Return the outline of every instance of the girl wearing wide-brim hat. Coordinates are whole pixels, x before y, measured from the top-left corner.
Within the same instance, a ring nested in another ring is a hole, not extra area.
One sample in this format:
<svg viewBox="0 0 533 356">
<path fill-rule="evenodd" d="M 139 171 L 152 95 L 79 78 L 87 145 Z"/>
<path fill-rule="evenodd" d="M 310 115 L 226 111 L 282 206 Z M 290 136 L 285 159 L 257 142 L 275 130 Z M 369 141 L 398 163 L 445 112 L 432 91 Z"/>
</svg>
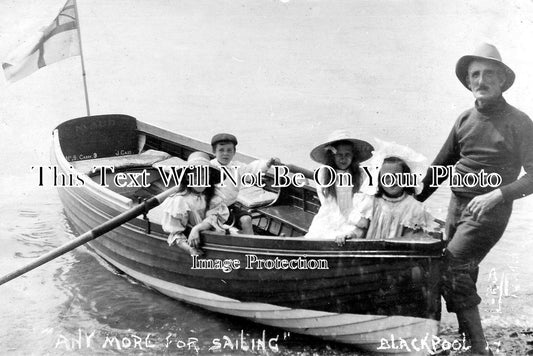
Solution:
<svg viewBox="0 0 533 356">
<path fill-rule="evenodd" d="M 221 222 L 226 221 L 229 216 L 229 209 L 223 204 L 219 204 L 211 210 L 206 219 L 206 210 L 213 195 L 214 186 L 220 182 L 220 170 L 210 163 L 210 156 L 203 152 L 192 152 L 189 157 L 186 164 L 178 168 L 185 171 L 177 192 L 165 200 L 162 205 L 163 214 L 162 225 L 163 231 L 170 233 L 167 241 L 169 245 L 175 244 L 193 255 L 201 254 L 199 233 L 204 230 L 215 229 L 221 229 Z M 188 239 L 184 233 L 188 226 L 192 226 Z M 209 175 L 209 180 L 203 175 L 207 171 Z"/>
<path fill-rule="evenodd" d="M 354 208 L 349 219 L 354 225 L 354 230 L 351 234 L 337 238 L 337 243 L 342 246 L 346 238 L 391 239 L 401 238 L 407 235 L 414 239 L 413 233 L 424 232 L 430 233 L 439 229 L 439 225 L 426 207 L 413 196 L 422 190 L 421 178 L 427 169 L 427 161 L 424 156 L 408 147 L 392 142 L 388 142 L 375 139 L 377 148 L 368 164 L 372 185 L 368 185 L 354 196 Z M 418 237 L 425 237 L 425 234 L 417 234 Z"/>
<path fill-rule="evenodd" d="M 317 171 L 317 191 L 321 206 L 310 227 L 306 237 L 321 239 L 335 239 L 337 235 L 345 233 L 352 228 L 348 224 L 348 218 L 353 207 L 352 199 L 354 194 L 359 191 L 365 180 L 365 175 L 358 164 L 370 158 L 373 147 L 366 141 L 356 138 L 344 130 L 338 130 L 331 133 L 324 142 L 313 149 L 310 154 L 313 160 L 324 165 Z M 330 182 L 334 183 L 327 187 Z"/>
</svg>

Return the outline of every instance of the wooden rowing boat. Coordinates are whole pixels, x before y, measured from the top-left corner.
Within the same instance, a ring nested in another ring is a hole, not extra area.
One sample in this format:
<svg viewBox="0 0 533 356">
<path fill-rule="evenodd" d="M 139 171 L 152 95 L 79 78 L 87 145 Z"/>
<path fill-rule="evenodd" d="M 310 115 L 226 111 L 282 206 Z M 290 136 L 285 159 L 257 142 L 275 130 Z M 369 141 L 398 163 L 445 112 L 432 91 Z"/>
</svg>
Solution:
<svg viewBox="0 0 533 356">
<path fill-rule="evenodd" d="M 413 353 L 413 348 L 391 348 L 391 338 L 414 345 L 419 340 L 437 335 L 440 316 L 439 271 L 444 241 L 428 238 L 378 241 L 350 240 L 341 248 L 330 240 L 310 240 L 303 237 L 319 205 L 314 184 L 310 178 L 301 189 L 294 186 L 278 189 L 270 187 L 272 175 L 270 171 L 266 177 L 267 187 L 253 191 L 260 198 L 255 201 L 252 193 L 242 204 L 250 204 L 256 236 L 224 234 L 212 231 L 202 234 L 203 263 L 213 263 L 196 269 L 201 263 L 176 246 L 169 247 L 160 225 L 160 212 L 152 211 L 125 224 L 89 243 L 98 255 L 125 273 L 168 296 L 209 310 L 240 317 L 293 332 L 356 345 L 360 348 L 373 351 Z M 54 132 L 52 159 L 58 170 L 59 194 L 69 219 L 78 231 L 84 231 L 102 223 L 164 189 L 156 166 L 184 161 L 192 151 L 212 152 L 208 144 L 146 124 L 126 115 L 103 115 L 74 119 L 59 125 Z M 140 187 L 140 174 L 147 171 L 146 187 Z M 92 166 L 112 166 L 105 175 Z M 254 158 L 239 154 L 236 158 L 245 163 Z M 123 173 L 117 182 L 112 179 Z M 235 268 L 235 261 L 239 261 L 240 268 Z M 102 184 L 104 175 L 107 187 Z M 293 167 L 305 173 L 305 169 Z"/>
</svg>

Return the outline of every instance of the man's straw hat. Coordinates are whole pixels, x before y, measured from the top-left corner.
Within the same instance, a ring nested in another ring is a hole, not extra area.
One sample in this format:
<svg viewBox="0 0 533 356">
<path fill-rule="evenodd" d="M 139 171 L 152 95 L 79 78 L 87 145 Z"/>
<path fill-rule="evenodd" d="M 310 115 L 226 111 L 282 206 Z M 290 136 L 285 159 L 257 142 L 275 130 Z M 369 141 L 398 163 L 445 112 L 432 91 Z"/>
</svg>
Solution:
<svg viewBox="0 0 533 356">
<path fill-rule="evenodd" d="M 487 60 L 498 65 L 503 69 L 506 76 L 506 80 L 502 88 L 502 92 L 503 92 L 510 88 L 514 82 L 515 78 L 515 73 L 506 65 L 502 61 L 500 53 L 494 45 L 486 43 L 483 43 L 477 47 L 473 54 L 464 56 L 460 58 L 456 65 L 456 74 L 461 83 L 468 89 L 470 90 L 466 80 L 470 63 L 475 60 Z"/>
</svg>

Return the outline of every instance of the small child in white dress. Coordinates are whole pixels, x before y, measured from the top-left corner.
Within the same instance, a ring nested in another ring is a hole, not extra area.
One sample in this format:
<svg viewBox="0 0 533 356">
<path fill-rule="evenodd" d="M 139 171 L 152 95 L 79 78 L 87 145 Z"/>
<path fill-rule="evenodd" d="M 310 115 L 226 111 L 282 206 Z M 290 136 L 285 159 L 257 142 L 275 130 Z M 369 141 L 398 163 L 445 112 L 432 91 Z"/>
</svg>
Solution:
<svg viewBox="0 0 533 356">
<path fill-rule="evenodd" d="M 162 223 L 162 227 L 164 231 L 169 233 L 167 241 L 169 245 L 175 244 L 188 252 L 192 255 L 198 255 L 202 253 L 199 249 L 200 241 L 200 231 L 212 229 L 223 231 L 222 224 L 229 216 L 229 212 L 227 206 L 222 203 L 217 204 L 214 211 L 205 212 L 213 195 L 214 185 L 220 181 L 220 171 L 215 167 L 210 164 L 208 155 L 203 152 L 192 152 L 187 161 L 186 171 L 178 189 L 178 192 L 166 199 L 162 204 L 163 213 Z M 208 167 L 209 177 L 209 186 L 193 186 L 191 182 L 196 182 L 198 173 L 203 171 L 199 169 L 195 169 L 195 167 Z M 186 237 L 184 233 L 188 226 L 192 226 L 188 238 Z"/>
<path fill-rule="evenodd" d="M 366 192 L 356 193 L 353 203 L 354 207 L 349 219 L 355 226 L 351 233 L 337 236 L 336 241 L 340 246 L 349 238 L 384 239 L 392 239 L 402 237 L 408 232 L 418 232 L 422 231 L 431 232 L 438 230 L 439 225 L 423 204 L 417 201 L 414 196 L 421 188 L 422 172 L 425 172 L 425 157 L 407 147 L 396 144 L 376 140 L 380 149 L 374 152 L 370 167 L 374 169 L 372 184 Z"/>
<path fill-rule="evenodd" d="M 309 238 L 334 240 L 338 234 L 347 233 L 352 230 L 353 226 L 348 224 L 348 219 L 353 208 L 352 204 L 354 193 L 358 192 L 364 180 L 365 176 L 358 164 L 370 158 L 373 147 L 365 141 L 354 138 L 342 129 L 334 132 L 326 139 L 326 142 L 313 149 L 310 154 L 312 159 L 327 166 L 320 167 L 317 184 L 324 186 L 317 186 L 317 194 L 321 204 L 320 208 L 313 220 L 305 237 Z M 327 185 L 335 179 L 334 184 Z"/>
</svg>

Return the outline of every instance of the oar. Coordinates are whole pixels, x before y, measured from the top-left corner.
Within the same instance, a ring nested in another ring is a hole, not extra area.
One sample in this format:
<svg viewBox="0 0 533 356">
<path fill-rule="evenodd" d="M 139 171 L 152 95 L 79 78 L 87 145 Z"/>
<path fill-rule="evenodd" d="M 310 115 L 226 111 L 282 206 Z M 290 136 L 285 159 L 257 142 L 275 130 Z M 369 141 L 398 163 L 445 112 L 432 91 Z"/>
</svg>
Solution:
<svg viewBox="0 0 533 356">
<path fill-rule="evenodd" d="M 0 278 L 0 285 L 20 276 L 31 270 L 56 258 L 112 230 L 159 205 L 168 197 L 177 191 L 178 187 L 176 186 L 148 199 L 142 203 L 133 207 L 111 219 L 63 245 L 47 253 L 28 264 Z"/>
</svg>

